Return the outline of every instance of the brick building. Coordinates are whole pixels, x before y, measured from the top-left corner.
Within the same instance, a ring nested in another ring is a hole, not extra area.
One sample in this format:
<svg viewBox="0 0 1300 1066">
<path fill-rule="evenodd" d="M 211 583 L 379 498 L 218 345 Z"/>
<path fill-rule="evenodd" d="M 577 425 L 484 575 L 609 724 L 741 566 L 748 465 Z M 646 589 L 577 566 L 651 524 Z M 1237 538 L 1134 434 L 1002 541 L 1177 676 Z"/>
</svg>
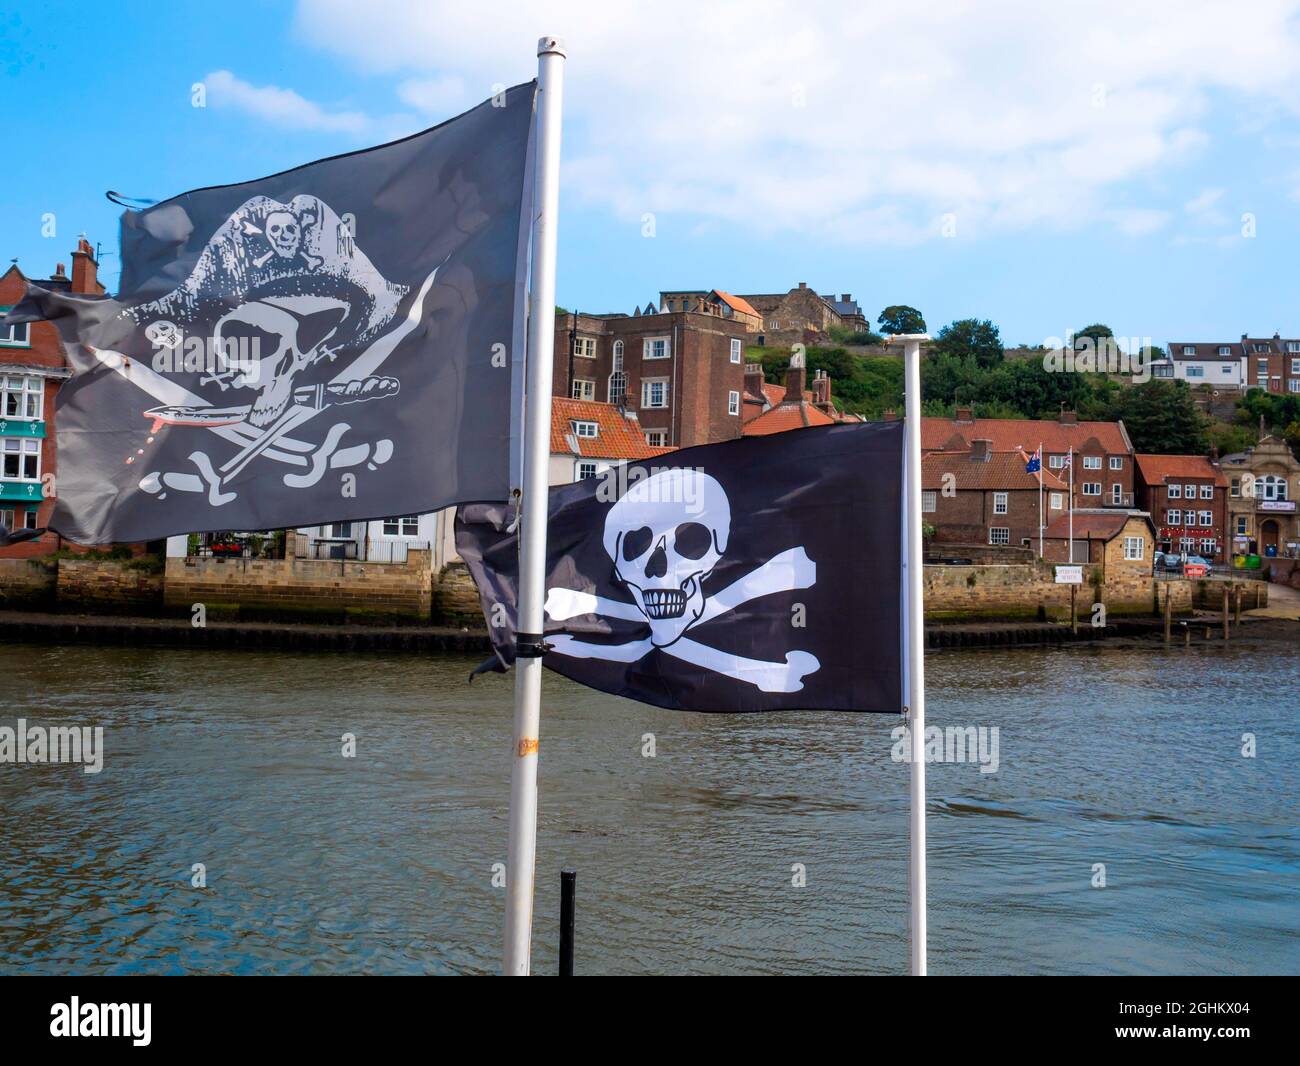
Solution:
<svg viewBox="0 0 1300 1066">
<path fill-rule="evenodd" d="M 866 328 L 865 316 L 849 294 L 844 294 L 839 301 L 818 294 L 801 281 L 796 287 L 783 294 L 748 294 L 741 297 L 761 316 L 763 322 L 755 342 L 761 345 L 787 346 L 797 343 L 820 346 L 829 340 L 832 326 L 857 330 Z"/>
<path fill-rule="evenodd" d="M 708 291 L 694 290 L 661 291 L 658 311 L 662 313 L 691 311 L 712 314 L 733 321 L 749 333 L 761 332 L 762 317 L 745 299 L 717 289 Z"/>
<path fill-rule="evenodd" d="M 61 382 L 71 376 L 58 332 L 52 322 L 0 325 L 0 523 L 12 528 L 36 528 L 47 524 L 55 502 L 57 463 L 54 398 Z M 38 280 L 43 287 L 56 291 L 101 294 L 106 290 L 98 281 L 93 248 L 83 236 L 72 254 L 72 272 L 69 278 L 61 262 L 51 277 Z M 0 314 L 17 304 L 27 291 L 28 279 L 15 264 L 0 277 Z M 64 544 L 56 533 L 47 534 L 0 550 L 0 557 L 32 557 L 48 554 Z"/>
<path fill-rule="evenodd" d="M 932 543 L 1037 548 L 1040 518 L 1039 474 L 1026 471 L 1029 456 L 1024 450 L 992 451 L 987 440 L 977 439 L 968 451 L 930 452 L 922 460 L 922 520 L 935 528 Z M 1046 469 L 1042 473 L 1041 521 L 1047 526 L 1068 507 L 1067 485 Z"/>
<path fill-rule="evenodd" d="M 1060 516 L 1048 528 L 1044 537 L 1044 560 L 1053 563 L 1083 563 L 1101 565 L 1104 580 L 1111 581 L 1122 576 L 1149 576 L 1152 570 L 1156 531 L 1149 514 L 1139 511 L 1090 509 L 1075 512 L 1071 520 L 1069 515 Z M 1072 560 L 1069 553 L 1072 541 L 1074 550 Z"/>
<path fill-rule="evenodd" d="M 1157 546 L 1161 552 L 1201 555 L 1213 562 L 1225 562 L 1230 544 L 1227 508 L 1228 481 L 1218 466 L 1204 456 L 1138 454 L 1136 458 L 1139 496 L 1142 508 L 1151 514 L 1157 533 Z"/>
<path fill-rule="evenodd" d="M 1271 435 L 1262 437 L 1256 445 L 1243 452 L 1223 457 L 1220 468 L 1229 481 L 1228 500 L 1229 533 L 1234 551 L 1243 552 L 1253 551 L 1262 555 L 1292 556 L 1300 553 L 1293 545 L 1300 545 L 1300 517 L 1297 513 L 1297 502 L 1300 498 L 1300 464 L 1285 441 Z"/>
<path fill-rule="evenodd" d="M 1246 388 L 1259 388 L 1272 393 L 1300 393 L 1300 340 L 1282 338 L 1276 333 L 1270 338 L 1253 338 L 1243 335 L 1241 343 L 1247 359 Z"/>
<path fill-rule="evenodd" d="M 1069 481 L 1068 456 L 1074 453 L 1074 507 L 1078 509 L 1114 508 L 1129 509 L 1135 507 L 1133 449 L 1122 422 L 1080 422 L 1073 412 L 1062 412 L 1058 419 L 1048 420 L 973 418 L 970 408 L 958 408 L 954 418 L 927 417 L 922 419 L 922 451 L 969 452 L 977 440 L 987 441 L 988 450 L 995 452 L 1021 450 L 1032 453 L 1042 444 L 1044 468 L 1064 481 Z"/>
<path fill-rule="evenodd" d="M 803 356 L 797 354 L 792 357 L 784 386 L 765 383 L 762 364 L 747 364 L 745 370 L 744 414 L 743 436 L 764 435 L 813 426 L 860 421 L 859 416 L 838 412 L 831 399 L 831 380 L 822 369 L 815 371 L 811 383 L 807 379 L 807 372 Z"/>
<path fill-rule="evenodd" d="M 612 404 L 555 397 L 552 401 L 549 483 L 553 485 L 570 483 L 596 476 L 608 469 L 626 462 L 646 459 L 673 449 L 647 445 L 638 422 L 618 407 Z"/>
<path fill-rule="evenodd" d="M 741 324 L 716 312 L 696 310 L 629 315 L 621 314 L 585 315 L 556 314 L 554 392 L 555 396 L 615 404 L 635 419 L 646 443 L 658 447 L 683 447 L 737 438 L 741 435 L 744 380 L 744 348 L 749 335 Z"/>
</svg>

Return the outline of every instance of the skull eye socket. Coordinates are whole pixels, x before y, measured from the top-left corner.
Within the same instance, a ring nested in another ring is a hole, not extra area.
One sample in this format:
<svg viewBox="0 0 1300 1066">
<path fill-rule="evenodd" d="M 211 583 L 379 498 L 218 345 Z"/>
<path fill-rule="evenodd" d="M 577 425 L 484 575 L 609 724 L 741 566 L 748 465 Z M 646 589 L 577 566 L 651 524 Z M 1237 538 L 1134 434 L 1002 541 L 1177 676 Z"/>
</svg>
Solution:
<svg viewBox="0 0 1300 1066">
<path fill-rule="evenodd" d="M 694 560 L 702 558 L 712 546 L 713 538 L 711 530 L 705 525 L 694 522 L 688 522 L 680 525 L 675 529 L 674 540 L 676 552 L 683 557 Z"/>
<path fill-rule="evenodd" d="M 630 561 L 639 557 L 649 549 L 653 536 L 651 529 L 644 526 L 626 534 L 623 541 L 622 554 L 625 561 Z"/>
</svg>

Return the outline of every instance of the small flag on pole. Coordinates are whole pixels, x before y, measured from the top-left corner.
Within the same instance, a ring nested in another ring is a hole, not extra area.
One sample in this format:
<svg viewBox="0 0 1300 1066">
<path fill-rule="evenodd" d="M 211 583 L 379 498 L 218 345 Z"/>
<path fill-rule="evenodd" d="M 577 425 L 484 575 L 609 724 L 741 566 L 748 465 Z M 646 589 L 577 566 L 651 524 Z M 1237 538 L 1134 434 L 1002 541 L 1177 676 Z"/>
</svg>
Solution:
<svg viewBox="0 0 1300 1066">
<path fill-rule="evenodd" d="M 903 705 L 901 655 L 903 422 L 829 426 L 686 449 L 550 490 L 544 665 L 596 689 L 675 709 L 728 712 L 799 708 L 897 712 Z M 500 504 L 459 507 L 456 544 L 476 580 L 497 653 L 504 664 L 513 662 L 518 550 L 512 511 Z"/>
<path fill-rule="evenodd" d="M 433 129 L 382 146 L 325 159 L 255 181 L 200 189 L 123 216 L 121 291 L 113 298 L 80 296 L 33 287 L 6 322 L 57 320 L 74 374 L 58 393 L 56 425 L 60 465 L 51 528 L 79 542 L 145 541 L 173 534 L 230 529 L 255 530 L 431 511 L 462 500 L 507 499 L 511 484 L 513 367 L 517 334 L 529 140 L 536 83 L 525 83 Z"/>
</svg>

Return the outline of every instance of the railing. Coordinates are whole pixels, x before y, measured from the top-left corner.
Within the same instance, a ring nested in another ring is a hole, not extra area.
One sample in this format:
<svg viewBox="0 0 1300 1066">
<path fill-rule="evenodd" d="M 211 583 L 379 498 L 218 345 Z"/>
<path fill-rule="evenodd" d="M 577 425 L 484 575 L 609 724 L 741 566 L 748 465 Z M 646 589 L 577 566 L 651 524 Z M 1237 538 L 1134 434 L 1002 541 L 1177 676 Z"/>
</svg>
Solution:
<svg viewBox="0 0 1300 1066">
<path fill-rule="evenodd" d="M 368 543 L 365 554 L 365 560 L 374 563 L 402 564 L 406 562 L 410 550 L 430 550 L 430 542 L 426 540 L 401 540 L 378 540 Z"/>
</svg>

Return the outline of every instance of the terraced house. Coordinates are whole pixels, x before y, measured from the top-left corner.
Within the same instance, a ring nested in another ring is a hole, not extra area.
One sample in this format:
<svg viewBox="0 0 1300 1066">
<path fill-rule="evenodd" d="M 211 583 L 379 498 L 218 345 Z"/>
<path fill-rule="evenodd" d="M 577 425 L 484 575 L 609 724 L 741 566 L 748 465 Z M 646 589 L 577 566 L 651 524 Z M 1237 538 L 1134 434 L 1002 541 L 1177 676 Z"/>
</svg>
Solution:
<svg viewBox="0 0 1300 1066">
<path fill-rule="evenodd" d="M 1141 506 L 1151 514 L 1157 535 L 1156 547 L 1162 552 L 1199 555 L 1213 562 L 1225 562 L 1230 547 L 1227 512 L 1228 480 L 1215 462 L 1203 456 L 1138 454 L 1136 458 Z"/>
<path fill-rule="evenodd" d="M 53 511 L 57 490 L 57 452 L 54 433 L 55 395 L 61 383 L 70 376 L 58 331 L 51 322 L 0 326 L 0 523 L 12 529 L 44 527 Z M 41 285 L 49 290 L 101 294 L 106 290 L 97 280 L 97 265 L 92 247 L 83 236 L 72 254 L 72 273 L 69 277 L 62 262 L 51 277 L 39 279 Z M 19 302 L 27 290 L 28 280 L 15 263 L 0 278 L 0 314 Z M 50 533 L 0 550 L 0 557 L 35 557 L 57 550 L 63 544 L 57 534 Z"/>
</svg>

